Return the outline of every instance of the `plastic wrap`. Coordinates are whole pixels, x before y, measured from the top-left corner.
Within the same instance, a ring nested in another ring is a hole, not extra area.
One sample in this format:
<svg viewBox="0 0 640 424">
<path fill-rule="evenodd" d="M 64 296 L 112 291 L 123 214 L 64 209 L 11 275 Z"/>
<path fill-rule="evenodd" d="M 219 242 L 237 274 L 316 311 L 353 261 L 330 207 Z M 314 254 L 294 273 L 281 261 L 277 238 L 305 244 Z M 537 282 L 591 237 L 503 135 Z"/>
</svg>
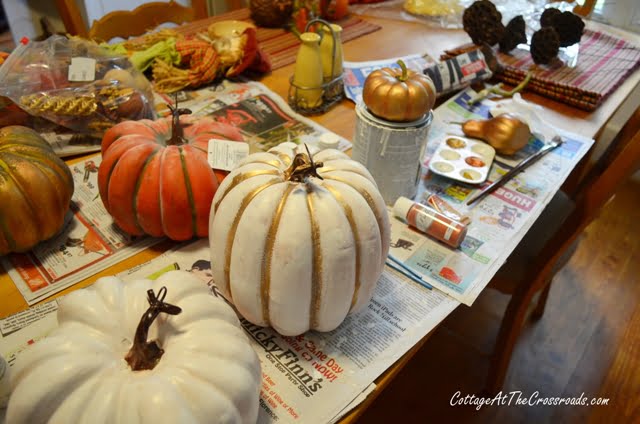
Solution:
<svg viewBox="0 0 640 424">
<path fill-rule="evenodd" d="M 125 120 L 135 120 L 154 117 L 153 96 L 151 85 L 144 75 L 135 69 L 126 57 L 114 54 L 89 41 L 58 36 L 53 36 L 44 41 L 21 43 L 0 68 L 0 95 L 6 96 L 31 115 L 41 117 L 77 132 L 97 135 L 119 122 Z"/>
</svg>

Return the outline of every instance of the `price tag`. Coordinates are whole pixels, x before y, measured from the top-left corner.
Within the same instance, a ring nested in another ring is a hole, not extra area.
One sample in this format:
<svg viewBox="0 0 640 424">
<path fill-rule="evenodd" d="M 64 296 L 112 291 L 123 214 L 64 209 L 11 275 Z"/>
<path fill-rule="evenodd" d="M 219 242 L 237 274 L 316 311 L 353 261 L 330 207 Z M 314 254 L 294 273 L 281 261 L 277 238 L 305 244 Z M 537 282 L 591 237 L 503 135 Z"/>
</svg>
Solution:
<svg viewBox="0 0 640 424">
<path fill-rule="evenodd" d="M 70 82 L 95 81 L 95 76 L 96 60 L 91 58 L 77 57 L 71 58 L 71 63 L 68 70 L 68 79 Z"/>
<path fill-rule="evenodd" d="M 231 141 L 218 139 L 210 139 L 208 145 L 208 161 L 211 167 L 214 169 L 229 171 L 235 168 L 240 161 L 249 155 L 249 145 L 244 142 Z"/>
</svg>

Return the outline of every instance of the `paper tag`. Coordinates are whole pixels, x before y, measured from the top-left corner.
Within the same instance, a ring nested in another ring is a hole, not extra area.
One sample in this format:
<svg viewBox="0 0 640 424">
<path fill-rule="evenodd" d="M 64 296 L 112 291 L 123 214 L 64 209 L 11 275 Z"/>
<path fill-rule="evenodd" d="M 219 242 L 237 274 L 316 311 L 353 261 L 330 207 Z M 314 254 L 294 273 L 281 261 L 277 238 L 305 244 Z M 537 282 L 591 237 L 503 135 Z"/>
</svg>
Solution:
<svg viewBox="0 0 640 424">
<path fill-rule="evenodd" d="M 79 57 L 75 57 L 71 59 L 71 63 L 68 70 L 68 81 L 95 81 L 95 76 L 96 60 L 91 58 Z"/>
<path fill-rule="evenodd" d="M 208 145 L 208 161 L 211 167 L 214 169 L 230 171 L 236 167 L 241 160 L 248 156 L 249 152 L 249 145 L 244 142 L 231 141 L 218 139 L 210 139 Z"/>
</svg>

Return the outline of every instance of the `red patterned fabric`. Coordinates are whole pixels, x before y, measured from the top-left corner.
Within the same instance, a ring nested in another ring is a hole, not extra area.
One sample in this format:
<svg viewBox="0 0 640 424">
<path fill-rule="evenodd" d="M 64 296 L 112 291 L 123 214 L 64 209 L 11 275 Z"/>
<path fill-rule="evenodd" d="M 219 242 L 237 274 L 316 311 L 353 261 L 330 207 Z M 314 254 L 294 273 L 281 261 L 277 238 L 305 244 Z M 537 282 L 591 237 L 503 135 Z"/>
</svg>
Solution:
<svg viewBox="0 0 640 424">
<path fill-rule="evenodd" d="M 508 54 L 499 53 L 499 59 L 506 69 L 497 75 L 498 79 L 511 85 L 517 85 L 525 76 L 528 70 L 533 70 L 533 76 L 527 89 L 561 102 L 589 111 L 595 110 L 640 64 L 640 48 L 614 36 L 600 32 L 586 30 L 581 38 L 577 65 L 572 68 L 560 63 L 549 66 L 535 66 L 528 50 L 516 49 Z M 444 53 L 446 58 L 475 46 L 467 45 Z"/>
</svg>

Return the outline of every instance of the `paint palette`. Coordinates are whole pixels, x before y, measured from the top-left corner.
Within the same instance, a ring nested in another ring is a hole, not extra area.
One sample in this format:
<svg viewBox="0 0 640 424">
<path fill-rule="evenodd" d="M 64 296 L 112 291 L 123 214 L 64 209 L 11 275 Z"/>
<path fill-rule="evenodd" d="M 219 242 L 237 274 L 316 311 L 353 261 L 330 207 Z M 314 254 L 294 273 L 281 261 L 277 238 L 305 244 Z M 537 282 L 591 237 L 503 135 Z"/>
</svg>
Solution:
<svg viewBox="0 0 640 424">
<path fill-rule="evenodd" d="M 478 184 L 485 181 L 489 173 L 490 168 L 495 156 L 495 152 L 494 148 L 484 142 L 462 137 L 447 135 L 439 145 L 429 163 L 429 169 L 435 173 L 453 179 L 467 183 L 474 184 Z"/>
</svg>

